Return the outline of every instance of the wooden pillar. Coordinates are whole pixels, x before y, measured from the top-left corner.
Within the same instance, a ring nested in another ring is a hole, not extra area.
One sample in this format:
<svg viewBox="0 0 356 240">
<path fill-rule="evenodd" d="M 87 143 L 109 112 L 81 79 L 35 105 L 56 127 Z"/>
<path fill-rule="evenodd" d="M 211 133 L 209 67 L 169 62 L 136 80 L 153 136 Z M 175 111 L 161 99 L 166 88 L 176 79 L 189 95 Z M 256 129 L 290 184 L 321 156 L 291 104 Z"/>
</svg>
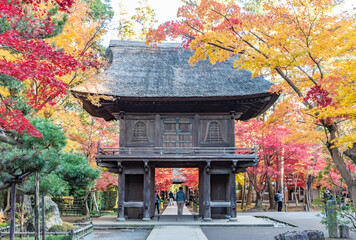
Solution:
<svg viewBox="0 0 356 240">
<path fill-rule="evenodd" d="M 162 143 L 161 126 L 161 118 L 160 114 L 156 114 L 155 117 L 155 147 L 162 147 Z"/>
<path fill-rule="evenodd" d="M 119 129 L 120 127 L 119 132 L 120 130 L 119 139 L 119 143 L 120 147 L 125 147 L 126 141 L 125 142 L 126 138 L 125 140 L 126 133 L 125 118 L 124 112 L 120 112 L 119 123 Z"/>
<path fill-rule="evenodd" d="M 204 216 L 205 209 L 204 206 L 204 171 L 205 171 L 204 167 L 199 167 L 199 216 L 203 218 Z"/>
<path fill-rule="evenodd" d="M 154 217 L 155 211 L 155 167 L 151 166 L 150 167 L 150 173 L 151 171 L 150 178 L 150 217 Z"/>
<path fill-rule="evenodd" d="M 237 221 L 236 214 L 236 187 L 235 172 L 232 171 L 229 175 L 229 179 L 230 197 L 229 202 L 230 200 L 230 221 Z"/>
<path fill-rule="evenodd" d="M 117 221 L 125 221 L 124 213 L 124 209 L 125 191 L 125 172 L 123 166 L 122 168 L 120 163 L 119 167 L 118 182 L 118 216 Z"/>
<path fill-rule="evenodd" d="M 208 161 L 206 166 L 205 167 L 203 172 L 204 178 L 204 219 L 202 220 L 206 221 L 210 221 L 212 220 L 211 215 L 211 203 L 210 205 L 211 197 L 211 182 L 210 165 L 210 161 Z"/>
<path fill-rule="evenodd" d="M 151 170 L 149 164 L 148 166 L 148 161 L 145 161 L 144 164 L 144 193 L 143 215 L 143 221 L 149 221 L 151 220 L 150 216 L 150 212 L 151 204 L 150 205 L 151 199 Z"/>
<path fill-rule="evenodd" d="M 199 135 L 198 131 L 200 122 L 200 118 L 199 114 L 195 114 L 194 117 L 192 129 L 193 129 L 192 137 L 193 143 L 193 147 L 198 147 L 199 145 Z"/>
</svg>

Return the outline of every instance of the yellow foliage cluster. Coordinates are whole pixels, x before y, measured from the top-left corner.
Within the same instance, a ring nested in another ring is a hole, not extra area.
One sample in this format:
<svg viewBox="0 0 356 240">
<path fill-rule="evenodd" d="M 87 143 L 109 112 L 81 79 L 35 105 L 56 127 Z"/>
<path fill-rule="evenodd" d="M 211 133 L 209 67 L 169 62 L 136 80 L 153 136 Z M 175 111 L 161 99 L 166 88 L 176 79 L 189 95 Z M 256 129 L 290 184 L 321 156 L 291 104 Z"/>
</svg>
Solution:
<svg viewBox="0 0 356 240">
<path fill-rule="evenodd" d="M 234 67 L 253 71 L 253 76 L 268 73 L 278 86 L 271 90 L 275 92 L 283 91 L 283 99 L 279 104 L 269 121 L 289 125 L 298 139 L 305 138 L 312 142 L 325 139 L 324 132 L 320 132 L 319 122 L 332 119 L 337 121 L 341 130 L 338 141 L 334 143 L 338 146 L 356 142 L 356 59 L 355 55 L 356 43 L 356 32 L 355 15 L 344 13 L 336 14 L 332 12 L 339 2 L 327 0 L 314 0 L 266 1 L 261 12 L 240 11 L 238 7 L 229 0 L 221 1 L 201 0 L 195 5 L 187 4 L 178 10 L 178 16 L 185 19 L 178 29 L 187 36 L 191 36 L 192 40 L 189 47 L 195 53 L 189 61 L 193 65 L 202 60 L 208 59 L 213 64 L 224 61 L 234 56 L 235 61 Z M 313 86 L 319 86 L 329 92 L 334 104 L 323 108 L 310 105 L 305 98 Z M 161 37 L 158 31 L 149 34 L 150 39 L 156 35 L 156 39 L 160 42 Z"/>
</svg>

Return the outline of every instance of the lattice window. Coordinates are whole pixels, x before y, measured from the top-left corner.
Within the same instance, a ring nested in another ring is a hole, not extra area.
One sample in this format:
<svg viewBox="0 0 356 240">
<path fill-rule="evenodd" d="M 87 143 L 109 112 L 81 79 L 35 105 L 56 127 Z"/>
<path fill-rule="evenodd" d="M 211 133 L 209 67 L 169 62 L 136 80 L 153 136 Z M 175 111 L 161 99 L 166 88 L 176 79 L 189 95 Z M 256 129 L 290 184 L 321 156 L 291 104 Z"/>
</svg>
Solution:
<svg viewBox="0 0 356 240">
<path fill-rule="evenodd" d="M 223 141 L 220 125 L 217 121 L 213 121 L 209 122 L 207 134 L 205 141 L 205 142 L 212 143 L 222 143 Z"/>
<path fill-rule="evenodd" d="M 146 124 L 144 122 L 140 121 L 136 123 L 134 127 L 134 130 L 131 142 L 136 143 L 147 143 L 148 141 L 147 135 L 147 131 Z"/>
</svg>

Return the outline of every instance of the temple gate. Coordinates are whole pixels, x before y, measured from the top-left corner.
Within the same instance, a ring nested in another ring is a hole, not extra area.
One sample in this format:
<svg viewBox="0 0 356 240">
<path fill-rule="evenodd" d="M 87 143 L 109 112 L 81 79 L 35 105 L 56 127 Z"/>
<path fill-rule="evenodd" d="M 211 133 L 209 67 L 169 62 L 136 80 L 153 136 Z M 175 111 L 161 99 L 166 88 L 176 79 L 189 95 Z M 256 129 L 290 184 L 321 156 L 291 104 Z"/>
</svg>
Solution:
<svg viewBox="0 0 356 240">
<path fill-rule="evenodd" d="M 120 122 L 120 148 L 109 148 L 98 145 L 98 153 L 96 159 L 99 166 L 105 167 L 111 172 L 118 174 L 119 184 L 118 221 L 123 221 L 128 218 L 150 220 L 154 214 L 155 168 L 179 168 L 190 167 L 199 168 L 199 214 L 206 222 L 213 218 L 228 217 L 231 221 L 236 220 L 236 195 L 235 174 L 246 171 L 248 167 L 255 166 L 258 162 L 256 146 L 241 148 L 235 148 L 235 120 L 247 120 L 255 117 L 267 110 L 277 99 L 278 95 L 268 92 L 271 84 L 260 77 L 251 78 L 251 73 L 244 70 L 236 71 L 233 67 L 233 59 L 213 66 L 207 61 L 202 61 L 193 67 L 187 62 L 192 54 L 188 51 L 176 49 L 177 44 L 162 44 L 155 48 L 150 48 L 141 42 L 125 41 L 111 41 L 107 53 L 108 61 L 110 65 L 106 71 L 96 76 L 98 77 L 76 87 L 71 91 L 83 102 L 83 106 L 92 116 L 101 117 L 108 121 L 115 120 Z M 100 100 L 101 106 L 93 105 L 88 99 L 88 95 L 98 95 L 107 96 Z"/>
</svg>

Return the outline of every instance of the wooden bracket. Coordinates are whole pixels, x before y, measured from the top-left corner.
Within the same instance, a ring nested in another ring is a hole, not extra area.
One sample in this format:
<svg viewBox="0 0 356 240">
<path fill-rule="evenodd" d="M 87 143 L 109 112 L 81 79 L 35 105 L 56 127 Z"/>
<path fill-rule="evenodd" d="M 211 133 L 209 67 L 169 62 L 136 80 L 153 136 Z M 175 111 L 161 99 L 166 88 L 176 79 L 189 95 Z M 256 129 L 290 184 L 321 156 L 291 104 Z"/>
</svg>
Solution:
<svg viewBox="0 0 356 240">
<path fill-rule="evenodd" d="M 209 173 L 210 171 L 211 165 L 211 161 L 206 161 L 206 164 L 207 162 L 205 169 L 206 167 L 206 172 Z"/>
<path fill-rule="evenodd" d="M 235 173 L 237 169 L 237 166 L 238 160 L 233 160 L 232 168 L 232 172 Z"/>
<path fill-rule="evenodd" d="M 123 167 L 120 160 L 119 162 L 118 160 L 117 165 L 118 169 L 118 173 L 121 174 L 123 171 Z"/>
<path fill-rule="evenodd" d="M 144 169 L 146 173 L 149 171 L 149 167 L 148 162 L 150 161 L 146 160 L 144 162 Z"/>
<path fill-rule="evenodd" d="M 233 119 L 238 120 L 241 116 L 243 113 L 241 112 L 230 111 L 231 119 Z"/>
<path fill-rule="evenodd" d="M 124 119 L 125 113 L 124 111 L 120 111 L 119 113 L 120 119 Z"/>
</svg>

